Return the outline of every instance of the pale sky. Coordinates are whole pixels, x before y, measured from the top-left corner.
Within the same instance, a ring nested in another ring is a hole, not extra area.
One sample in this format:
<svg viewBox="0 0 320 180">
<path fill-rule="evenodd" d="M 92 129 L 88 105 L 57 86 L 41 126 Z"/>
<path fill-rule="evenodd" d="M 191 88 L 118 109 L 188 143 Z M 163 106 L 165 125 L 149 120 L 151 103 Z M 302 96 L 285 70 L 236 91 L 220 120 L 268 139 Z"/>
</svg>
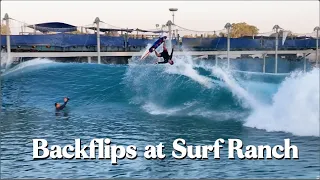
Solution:
<svg viewBox="0 0 320 180">
<path fill-rule="evenodd" d="M 155 29 L 155 24 L 165 24 L 168 20 L 172 20 L 172 16 L 168 9 L 171 8 L 178 8 L 178 12 L 175 13 L 175 24 L 189 29 L 211 31 L 223 29 L 227 22 L 233 23 L 244 22 L 258 27 L 260 33 L 272 31 L 272 27 L 277 24 L 284 29 L 299 33 L 309 33 L 313 31 L 314 27 L 319 26 L 319 1 L 313 1 L 93 1 L 1 1 L 1 18 L 3 18 L 5 13 L 8 13 L 10 17 L 31 24 L 50 22 L 63 22 L 74 25 L 79 26 L 87 25 L 92 23 L 96 17 L 105 22 L 119 27 L 128 28 Z"/>
</svg>

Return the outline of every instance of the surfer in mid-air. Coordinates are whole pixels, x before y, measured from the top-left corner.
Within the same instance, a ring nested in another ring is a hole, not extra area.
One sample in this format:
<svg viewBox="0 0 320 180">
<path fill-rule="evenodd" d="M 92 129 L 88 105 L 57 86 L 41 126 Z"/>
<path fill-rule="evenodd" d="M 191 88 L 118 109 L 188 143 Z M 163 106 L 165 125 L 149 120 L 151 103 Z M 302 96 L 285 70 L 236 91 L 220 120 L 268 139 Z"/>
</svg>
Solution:
<svg viewBox="0 0 320 180">
<path fill-rule="evenodd" d="M 165 42 L 163 42 L 163 52 L 162 52 L 159 54 L 153 47 L 153 50 L 155 53 L 157 57 L 161 57 L 165 60 L 164 61 L 156 62 L 156 64 L 162 64 L 169 63 L 171 65 L 175 64 L 174 63 L 172 59 L 173 51 L 174 50 L 172 47 L 171 55 L 169 55 L 168 51 L 165 45 Z"/>
<path fill-rule="evenodd" d="M 58 104 L 60 103 L 55 103 L 55 105 L 56 111 L 63 110 L 66 106 L 69 100 L 68 96 L 67 98 L 66 96 L 64 99 L 64 104 L 62 105 Z"/>
</svg>

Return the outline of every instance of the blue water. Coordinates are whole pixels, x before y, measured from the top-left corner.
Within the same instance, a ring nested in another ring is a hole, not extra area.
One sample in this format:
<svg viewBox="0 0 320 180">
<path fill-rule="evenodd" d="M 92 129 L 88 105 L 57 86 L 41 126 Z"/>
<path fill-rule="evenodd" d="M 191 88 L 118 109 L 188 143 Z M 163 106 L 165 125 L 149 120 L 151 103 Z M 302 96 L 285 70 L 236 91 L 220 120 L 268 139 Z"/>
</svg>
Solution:
<svg viewBox="0 0 320 180">
<path fill-rule="evenodd" d="M 175 67 L 150 65 L 132 63 L 128 65 L 110 65 L 59 63 L 38 59 L 23 63 L 5 73 L 2 83 L 1 140 L 1 178 L 118 178 L 122 177 L 139 178 L 316 178 L 320 172 L 319 125 L 319 80 L 319 70 L 315 69 L 306 74 L 288 75 L 276 75 L 252 74 L 241 72 L 228 72 L 222 69 L 212 69 L 211 65 L 195 65 L 186 60 L 186 64 L 177 62 Z M 241 139 L 245 145 L 283 145 L 283 139 L 291 138 L 291 143 L 299 148 L 299 160 L 229 160 L 226 143 L 221 151 L 221 160 L 215 160 L 211 152 L 208 160 L 174 159 L 171 155 L 173 141 L 178 138 L 184 138 L 188 145 L 213 145 L 216 139 L 221 138 L 226 140 L 232 138 Z M 113 145 L 136 145 L 138 150 L 138 156 L 135 160 L 121 159 L 118 165 L 111 165 L 110 160 L 51 160 L 32 160 L 32 142 L 35 138 L 47 139 L 49 145 L 61 145 L 74 144 L 74 139 L 80 138 L 84 143 L 88 143 L 94 138 L 110 138 Z M 144 146 L 157 144 L 164 143 L 166 156 L 165 160 L 147 160 L 143 158 Z M 61 102 L 66 95 L 71 99 L 64 112 L 56 113 L 54 109 L 54 102 Z M 291 97 L 291 93 L 296 94 L 298 98 Z"/>
</svg>

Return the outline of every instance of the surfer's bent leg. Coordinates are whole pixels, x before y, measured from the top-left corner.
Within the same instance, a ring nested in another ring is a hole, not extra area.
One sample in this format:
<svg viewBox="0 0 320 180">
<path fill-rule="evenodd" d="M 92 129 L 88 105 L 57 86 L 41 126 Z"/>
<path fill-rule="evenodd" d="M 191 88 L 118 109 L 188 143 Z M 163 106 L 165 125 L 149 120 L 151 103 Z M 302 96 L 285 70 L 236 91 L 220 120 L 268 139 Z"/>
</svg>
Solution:
<svg viewBox="0 0 320 180">
<path fill-rule="evenodd" d="M 159 64 L 163 64 L 168 63 L 169 59 L 168 58 L 164 58 L 164 61 L 160 62 L 157 63 Z"/>
<path fill-rule="evenodd" d="M 168 60 L 164 60 L 166 61 L 158 62 L 156 63 L 158 64 L 163 64 L 168 63 Z"/>
</svg>

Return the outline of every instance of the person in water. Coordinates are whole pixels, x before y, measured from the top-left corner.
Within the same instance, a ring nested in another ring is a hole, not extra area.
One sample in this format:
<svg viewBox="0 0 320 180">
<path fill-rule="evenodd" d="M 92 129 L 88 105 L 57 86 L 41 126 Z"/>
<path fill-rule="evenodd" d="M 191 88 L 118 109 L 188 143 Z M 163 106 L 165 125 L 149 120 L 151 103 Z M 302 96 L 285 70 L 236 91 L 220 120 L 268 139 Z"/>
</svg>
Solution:
<svg viewBox="0 0 320 180">
<path fill-rule="evenodd" d="M 160 54 L 153 48 L 154 51 L 157 57 L 161 57 L 165 60 L 161 62 L 156 62 L 156 64 L 162 64 L 169 63 L 171 65 L 175 64 L 174 63 L 172 59 L 173 54 L 173 50 L 174 50 L 172 47 L 171 55 L 169 55 L 168 51 L 165 45 L 165 41 L 163 44 L 163 52 L 160 53 Z"/>
<path fill-rule="evenodd" d="M 55 103 L 55 106 L 56 110 L 63 110 L 66 106 L 69 100 L 68 96 L 67 98 L 66 96 L 64 99 L 64 104 L 62 105 L 59 104 L 61 103 Z"/>
</svg>

